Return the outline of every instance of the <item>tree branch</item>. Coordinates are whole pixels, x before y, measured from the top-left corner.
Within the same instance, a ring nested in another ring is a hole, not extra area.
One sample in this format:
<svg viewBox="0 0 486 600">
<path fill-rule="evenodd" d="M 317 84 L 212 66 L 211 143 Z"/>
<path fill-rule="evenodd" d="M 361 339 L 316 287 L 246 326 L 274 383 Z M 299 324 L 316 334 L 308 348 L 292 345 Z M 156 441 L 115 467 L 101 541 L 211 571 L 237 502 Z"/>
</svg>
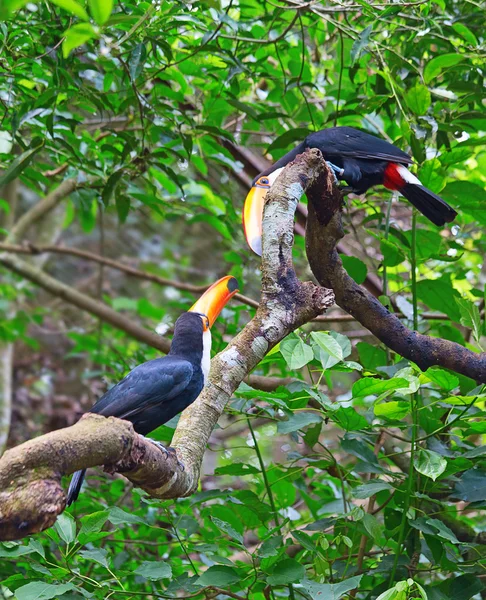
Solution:
<svg viewBox="0 0 486 600">
<path fill-rule="evenodd" d="M 6 240 L 9 243 L 14 243 L 23 238 L 29 227 L 41 218 L 78 187 L 80 186 L 76 177 L 65 180 L 54 190 L 49 193 L 41 200 L 19 218 L 7 237 Z"/>
<path fill-rule="evenodd" d="M 166 354 L 170 348 L 170 341 L 126 318 L 126 316 L 117 312 L 108 306 L 61 282 L 47 274 L 42 270 L 11 254 L 1 253 L 0 258 L 0 264 L 4 266 L 53 294 L 82 309 L 123 331 L 140 341 L 160 350 Z"/>
<path fill-rule="evenodd" d="M 186 468 L 181 471 L 175 458 L 167 458 L 153 445 L 134 434 L 130 424 L 117 419 L 89 415 L 72 427 L 42 436 L 5 453 L 0 462 L 0 539 L 17 539 L 50 526 L 65 507 L 65 496 L 60 484 L 63 475 L 88 466 L 109 465 L 109 471 L 120 472 L 155 498 L 174 498 L 190 495 L 197 488 L 203 456 L 211 433 L 232 394 L 248 374 L 276 344 L 292 331 L 314 318 L 334 302 L 333 293 L 310 282 L 302 283 L 297 279 L 292 262 L 293 228 L 294 214 L 300 197 L 322 172 L 329 173 L 319 151 L 313 150 L 300 156 L 285 169 L 269 193 L 264 212 L 263 231 L 262 291 L 260 303 L 255 316 L 224 350 L 212 360 L 209 381 L 200 396 L 181 416 L 172 443 Z M 9 263 L 18 273 L 19 266 Z M 8 256 L 9 260 L 20 260 L 14 256 Z"/>
<path fill-rule="evenodd" d="M 319 283 L 334 290 L 337 304 L 356 319 L 392 350 L 415 363 L 424 371 L 431 366 L 438 365 L 467 376 L 478 382 L 486 383 L 486 353 L 477 354 L 456 343 L 443 339 L 426 336 L 405 327 L 395 315 L 391 313 L 373 296 L 348 275 L 336 250 L 337 241 L 344 236 L 341 218 L 341 194 L 335 187 L 331 195 L 325 187 L 325 181 L 319 180 L 307 193 L 309 201 L 309 211 L 306 238 L 306 249 L 310 266 Z"/>
</svg>

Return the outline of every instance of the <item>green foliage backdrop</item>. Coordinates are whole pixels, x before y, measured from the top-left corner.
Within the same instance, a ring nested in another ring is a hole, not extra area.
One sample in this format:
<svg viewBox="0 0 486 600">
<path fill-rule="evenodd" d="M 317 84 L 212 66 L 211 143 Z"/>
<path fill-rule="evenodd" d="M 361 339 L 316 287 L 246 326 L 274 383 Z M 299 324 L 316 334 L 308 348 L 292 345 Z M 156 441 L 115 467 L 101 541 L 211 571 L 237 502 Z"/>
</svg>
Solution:
<svg viewBox="0 0 486 600">
<path fill-rule="evenodd" d="M 478 352 L 485 349 L 486 151 L 484 4 L 470 0 L 427 0 L 399 3 L 220 0 L 143 2 L 0 0 L 0 186 L 0 233 L 7 235 L 15 218 L 64 179 L 77 178 L 80 186 L 62 205 L 61 235 L 65 245 L 101 250 L 112 258 L 135 257 L 144 270 L 180 283 L 206 284 L 228 272 L 242 280 L 244 293 L 258 297 L 258 261 L 247 251 L 241 229 L 240 207 L 264 152 L 275 161 L 310 131 L 336 125 L 351 125 L 384 137 L 412 153 L 421 180 L 460 212 L 453 227 L 441 232 L 384 189 L 346 201 L 346 267 L 357 283 L 378 275 L 383 302 L 390 303 L 419 331 L 459 342 Z M 271 393 L 241 385 L 210 445 L 200 492 L 190 498 L 161 503 L 129 489 L 122 478 L 94 477 L 73 510 L 61 516 L 54 528 L 23 543 L 0 543 L 0 594 L 18 600 L 60 598 L 183 598 L 447 600 L 484 598 L 484 504 L 486 500 L 485 389 L 467 378 L 436 368 L 423 373 L 378 344 L 358 323 L 337 321 L 307 327 L 283 341 L 259 367 L 259 374 L 294 378 Z M 18 355 L 34 356 L 32 372 L 23 364 L 14 372 L 37 409 L 14 409 L 10 444 L 72 421 L 101 391 L 100 382 L 111 383 L 156 352 L 108 325 L 74 313 L 3 269 L 0 284 L 0 339 L 5 346 L 15 341 Z M 45 269 L 76 288 L 85 286 L 115 310 L 164 333 L 194 298 L 189 292 L 123 277 L 91 266 L 83 273 L 75 259 L 55 255 Z M 71 367 L 80 381 L 60 422 L 47 418 L 44 409 L 64 371 Z M 215 351 L 245 323 L 253 309 L 236 302 L 225 310 L 216 332 Z M 53 321 L 62 334 L 61 354 L 38 333 Z M 297 238 L 295 256 L 301 276 L 308 277 L 301 238 Z M 6 196 L 15 181 L 22 187 L 16 206 Z M 169 442 L 174 422 L 158 430 L 157 437 Z M 99 281 L 85 284 L 83 274 Z"/>
</svg>

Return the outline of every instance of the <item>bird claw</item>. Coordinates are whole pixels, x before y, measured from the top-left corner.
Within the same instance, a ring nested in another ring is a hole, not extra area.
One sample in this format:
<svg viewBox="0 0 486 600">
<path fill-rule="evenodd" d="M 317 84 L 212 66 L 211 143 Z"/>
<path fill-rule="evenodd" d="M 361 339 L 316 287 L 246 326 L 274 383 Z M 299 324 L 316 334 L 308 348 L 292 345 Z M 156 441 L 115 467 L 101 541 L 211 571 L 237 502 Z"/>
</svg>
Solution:
<svg viewBox="0 0 486 600">
<path fill-rule="evenodd" d="M 166 447 L 168 448 L 165 448 L 169 456 L 172 456 L 177 462 L 179 468 L 183 471 L 185 471 L 185 467 L 183 463 L 178 459 L 176 450 L 175 449 L 171 447 Z"/>
<path fill-rule="evenodd" d="M 179 468 L 183 471 L 185 471 L 185 467 L 183 463 L 178 459 L 176 450 L 171 447 L 165 447 L 162 443 L 147 437 L 140 434 L 139 435 L 154 445 L 164 454 L 166 459 L 170 457 L 175 459 Z"/>
<path fill-rule="evenodd" d="M 334 182 L 337 186 L 338 182 L 339 184 L 338 177 L 342 177 L 344 173 L 344 169 L 338 167 L 329 161 L 326 161 L 327 166 L 329 167 L 333 176 Z"/>
</svg>

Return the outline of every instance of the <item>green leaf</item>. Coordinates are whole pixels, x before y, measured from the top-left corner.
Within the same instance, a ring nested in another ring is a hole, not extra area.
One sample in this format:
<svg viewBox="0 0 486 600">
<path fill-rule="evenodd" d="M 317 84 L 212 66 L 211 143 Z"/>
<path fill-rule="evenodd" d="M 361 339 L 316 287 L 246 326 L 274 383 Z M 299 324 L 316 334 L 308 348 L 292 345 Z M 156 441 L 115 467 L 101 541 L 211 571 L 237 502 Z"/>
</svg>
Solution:
<svg viewBox="0 0 486 600">
<path fill-rule="evenodd" d="M 457 482 L 452 496 L 461 500 L 468 502 L 486 501 L 486 471 L 478 469 L 472 469 L 462 474 L 460 481 Z"/>
<path fill-rule="evenodd" d="M 68 544 L 74 541 L 76 536 L 76 525 L 73 517 L 68 513 L 61 513 L 58 517 L 54 526 L 55 531 L 56 531 L 61 539 L 67 544 Z"/>
<path fill-rule="evenodd" d="M 374 412 L 375 416 L 380 417 L 384 417 L 389 419 L 400 420 L 410 412 L 411 408 L 410 403 L 405 401 L 392 401 L 374 405 Z"/>
<path fill-rule="evenodd" d="M 369 425 L 365 418 L 361 415 L 357 413 L 355 409 L 351 407 L 341 407 L 332 414 L 332 419 L 347 431 L 357 431 L 369 427 Z"/>
<path fill-rule="evenodd" d="M 231 526 L 231 524 L 213 516 L 212 515 L 211 519 L 215 526 L 222 531 L 228 534 L 232 538 L 238 542 L 238 543 L 243 544 L 243 536 Z"/>
<path fill-rule="evenodd" d="M 360 361 L 365 369 L 375 370 L 379 366 L 384 366 L 387 362 L 387 358 L 386 351 L 376 345 L 373 345 L 366 342 L 359 342 L 356 346 L 359 354 Z"/>
<path fill-rule="evenodd" d="M 314 355 L 311 347 L 304 343 L 300 337 L 294 338 L 285 338 L 280 344 L 280 351 L 286 362 L 289 368 L 293 370 L 302 368 L 314 358 Z"/>
<path fill-rule="evenodd" d="M 363 575 L 357 575 L 359 576 L 354 576 L 334 584 L 323 584 L 311 581 L 305 581 L 301 584 L 313 600 L 339 600 L 351 591 L 358 587 Z"/>
<path fill-rule="evenodd" d="M 127 512 L 118 507 L 112 507 L 109 511 L 109 515 L 108 520 L 114 525 L 140 524 L 144 524 L 145 522 L 142 518 L 132 513 Z"/>
<path fill-rule="evenodd" d="M 464 60 L 467 56 L 449 53 L 438 56 L 434 58 L 429 62 L 427 64 L 424 70 L 424 80 L 426 84 L 430 83 L 435 78 L 444 70 L 457 64 Z"/>
<path fill-rule="evenodd" d="M 240 581 L 240 574 L 233 568 L 227 566 L 215 565 L 217 566 L 212 566 L 203 573 L 197 580 L 197 584 L 201 586 L 214 586 L 223 587 Z"/>
<path fill-rule="evenodd" d="M 365 513 L 362 520 L 364 526 L 366 530 L 369 534 L 372 539 L 376 542 L 382 537 L 384 528 L 372 514 Z"/>
<path fill-rule="evenodd" d="M 37 139 L 30 148 L 14 159 L 4 172 L 0 177 L 0 186 L 3 186 L 19 176 L 24 169 L 28 167 L 33 158 L 42 148 L 44 144 L 43 140 Z"/>
<path fill-rule="evenodd" d="M 265 540 L 259 549 L 258 554 L 261 558 L 265 558 L 274 556 L 278 556 L 280 550 L 284 547 L 282 535 L 277 535 Z"/>
<path fill-rule="evenodd" d="M 371 395 L 379 395 L 385 392 L 407 387 L 408 383 L 406 379 L 400 378 L 385 380 L 369 377 L 365 377 L 360 379 L 353 384 L 352 390 L 353 398 L 359 398 Z"/>
<path fill-rule="evenodd" d="M 98 533 L 102 528 L 108 518 L 109 512 L 107 510 L 99 511 L 85 515 L 80 519 L 81 523 L 81 527 L 79 535 L 84 534 L 90 535 L 88 534 Z"/>
<path fill-rule="evenodd" d="M 385 239 L 380 239 L 380 250 L 383 256 L 383 264 L 388 267 L 393 267 L 398 265 L 405 260 L 405 256 L 401 249 L 397 245 L 390 241 Z"/>
<path fill-rule="evenodd" d="M 61 8 L 85 21 L 89 21 L 89 17 L 86 11 L 83 6 L 79 4 L 74 0 L 51 0 L 51 2 Z"/>
<path fill-rule="evenodd" d="M 452 23 L 452 28 L 464 39 L 473 46 L 478 46 L 478 40 L 474 34 L 467 26 L 460 22 Z"/>
<path fill-rule="evenodd" d="M 365 263 L 359 259 L 353 256 L 340 255 L 343 265 L 345 269 L 349 275 L 357 284 L 361 284 L 365 281 L 367 274 L 367 267 Z"/>
<path fill-rule="evenodd" d="M 459 544 L 460 543 L 456 536 L 450 528 L 445 525 L 442 521 L 434 518 L 428 518 L 426 521 L 428 525 L 433 527 L 438 531 L 438 536 L 451 542 L 455 544 Z"/>
<path fill-rule="evenodd" d="M 475 340 L 481 350 L 480 339 L 482 335 L 481 319 L 479 309 L 476 304 L 465 298 L 455 298 L 461 314 L 461 319 L 460 321 L 462 325 L 471 329 Z"/>
<path fill-rule="evenodd" d="M 67 58 L 72 50 L 82 45 L 91 39 L 96 38 L 98 34 L 90 23 L 81 23 L 75 25 L 66 31 L 64 33 L 64 40 L 62 46 L 64 58 Z"/>
<path fill-rule="evenodd" d="M 172 570 L 170 565 L 165 562 L 161 561 L 144 561 L 136 568 L 137 569 L 133 572 L 144 577 L 149 580 L 156 581 L 163 579 L 172 578 Z"/>
<path fill-rule="evenodd" d="M 102 194 L 102 200 L 105 207 L 109 204 L 111 198 L 118 184 L 124 173 L 124 169 L 119 169 L 111 174 L 108 179 L 103 189 Z"/>
<path fill-rule="evenodd" d="M 344 357 L 342 348 L 338 342 L 330 335 L 326 333 L 322 332 L 312 332 L 311 335 L 312 340 L 328 355 L 333 359 L 333 364 L 337 364 L 337 363 L 342 361 Z"/>
<path fill-rule="evenodd" d="M 277 149 L 286 148 L 293 142 L 298 141 L 300 142 L 312 131 L 306 128 L 295 128 L 288 131 L 277 137 L 269 147 L 268 146 L 267 152 L 270 153 Z"/>
<path fill-rule="evenodd" d="M 248 475 L 255 474 L 260 472 L 260 470 L 253 466 L 248 464 L 238 462 L 235 463 L 219 467 L 216 468 L 214 473 L 219 476 L 222 475 L 243 476 Z"/>
<path fill-rule="evenodd" d="M 358 499 L 365 499 L 370 497 L 376 494 L 381 491 L 393 489 L 391 485 L 383 481 L 372 480 L 354 488 L 352 492 L 354 497 Z"/>
<path fill-rule="evenodd" d="M 426 114 L 427 111 L 431 104 L 431 95 L 427 87 L 418 83 L 405 94 L 405 99 L 406 103 L 410 109 L 413 113 L 419 116 Z"/>
<path fill-rule="evenodd" d="M 278 422 L 277 429 L 278 432 L 284 434 L 299 430 L 311 424 L 318 423 L 322 422 L 322 418 L 319 414 L 311 412 L 297 412 L 291 414 L 288 420 Z"/>
<path fill-rule="evenodd" d="M 102 25 L 106 23 L 110 16 L 112 12 L 113 8 L 113 0 L 88 0 L 88 2 L 91 14 L 98 25 Z"/>
<path fill-rule="evenodd" d="M 445 200 L 457 208 L 462 212 L 468 212 L 472 217 L 474 221 L 486 226 L 486 190 L 481 186 L 473 182 L 467 181 L 452 181 L 442 190 L 441 195 Z"/>
<path fill-rule="evenodd" d="M 351 49 L 350 56 L 352 65 L 360 58 L 364 50 L 368 47 L 373 26 L 370 25 L 363 29 L 360 33 L 358 37 L 354 42 Z"/>
<path fill-rule="evenodd" d="M 459 385 L 459 378 L 455 375 L 443 369 L 436 367 L 431 367 L 424 373 L 426 377 L 439 386 L 449 392 L 455 388 Z"/>
<path fill-rule="evenodd" d="M 304 566 L 294 559 L 288 558 L 290 559 L 285 559 L 276 564 L 272 572 L 272 574 L 267 577 L 267 583 L 272 586 L 283 585 L 297 582 L 303 579 L 305 575 L 305 570 Z"/>
<path fill-rule="evenodd" d="M 435 481 L 445 470 L 447 466 L 447 460 L 437 453 L 433 451 L 424 449 L 419 449 L 414 458 L 414 466 L 417 471 L 425 476 L 430 478 Z"/>
<path fill-rule="evenodd" d="M 19 588 L 15 592 L 15 600 L 50 600 L 59 596 L 67 592 L 76 590 L 76 587 L 72 583 L 58 584 L 52 584 L 39 581 L 31 582 Z"/>
<path fill-rule="evenodd" d="M 445 278 L 432 280 L 430 279 L 419 281 L 416 286 L 417 294 L 418 298 L 423 302 L 431 309 L 446 313 L 454 322 L 460 322 L 460 312 L 457 304 L 455 300 L 460 297 L 459 293 L 453 287 L 450 281 Z"/>
<path fill-rule="evenodd" d="M 107 550 L 102 548 L 97 548 L 90 550 L 86 550 L 79 552 L 79 555 L 86 559 L 91 560 L 99 564 L 100 564 L 106 568 L 108 568 Z"/>
<path fill-rule="evenodd" d="M 117 193 L 115 197 L 115 202 L 118 218 L 120 223 L 124 223 L 130 211 L 130 205 L 131 207 L 130 199 L 127 195 L 123 194 Z"/>
<path fill-rule="evenodd" d="M 130 56 L 128 64 L 131 81 L 135 81 L 141 73 L 143 69 L 146 60 L 147 54 L 146 47 L 144 43 L 140 43 L 135 46 Z"/>
</svg>

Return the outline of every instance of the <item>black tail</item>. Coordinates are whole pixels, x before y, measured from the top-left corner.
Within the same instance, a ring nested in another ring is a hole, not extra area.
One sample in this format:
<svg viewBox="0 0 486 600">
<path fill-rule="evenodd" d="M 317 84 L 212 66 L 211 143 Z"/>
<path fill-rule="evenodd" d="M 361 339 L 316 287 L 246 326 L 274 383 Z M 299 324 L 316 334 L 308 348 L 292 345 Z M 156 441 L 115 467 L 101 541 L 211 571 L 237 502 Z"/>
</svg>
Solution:
<svg viewBox="0 0 486 600">
<path fill-rule="evenodd" d="M 408 183 L 399 189 L 399 192 L 408 200 L 427 218 L 433 223 L 438 226 L 444 226 L 446 222 L 452 222 L 457 215 L 457 212 L 437 195 L 428 189 L 421 185 Z"/>
<path fill-rule="evenodd" d="M 76 501 L 79 495 L 86 473 L 86 469 L 78 471 L 74 473 L 69 486 L 67 494 L 67 506 L 69 506 Z"/>
</svg>

